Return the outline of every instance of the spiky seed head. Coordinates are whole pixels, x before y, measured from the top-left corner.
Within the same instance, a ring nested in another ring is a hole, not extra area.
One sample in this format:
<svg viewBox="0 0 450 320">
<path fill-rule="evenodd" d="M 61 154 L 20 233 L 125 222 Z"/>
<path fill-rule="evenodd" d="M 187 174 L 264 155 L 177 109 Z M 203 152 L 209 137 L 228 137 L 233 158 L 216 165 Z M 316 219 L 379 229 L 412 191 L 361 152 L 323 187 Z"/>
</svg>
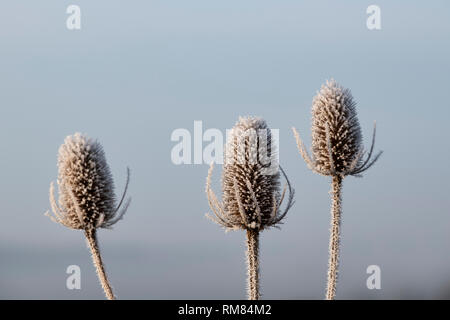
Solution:
<svg viewBox="0 0 450 320">
<path fill-rule="evenodd" d="M 312 170 L 323 175 L 343 177 L 347 175 L 359 176 L 376 162 L 382 153 L 380 150 L 372 159 L 373 148 L 375 144 L 376 126 L 374 125 L 372 140 L 372 144 L 365 160 L 363 160 L 365 152 L 362 141 L 362 135 L 355 108 L 356 104 L 349 89 L 345 89 L 335 81 L 331 80 L 326 82 L 321 88 L 313 100 L 312 113 L 312 156 L 310 157 L 298 133 L 294 127 L 293 130 L 301 155 Z"/>
<path fill-rule="evenodd" d="M 261 163 L 262 159 L 269 159 L 276 161 L 275 154 L 276 150 L 271 144 L 271 133 L 265 121 L 261 118 L 247 117 L 245 118 L 241 117 L 231 131 L 225 149 L 226 155 L 226 159 L 222 175 L 222 185 L 224 208 L 229 214 L 234 216 L 238 221 L 240 217 L 242 226 L 249 229 L 262 229 L 270 220 L 275 203 L 279 198 L 280 179 L 278 170 L 272 174 L 267 174 L 267 164 Z M 263 143 L 264 137 L 267 137 L 267 144 Z M 244 217 L 241 216 L 243 212 Z"/>
<path fill-rule="evenodd" d="M 109 227 L 120 219 L 125 212 L 129 204 L 129 200 L 119 214 L 119 209 L 124 196 L 116 208 L 116 197 L 114 191 L 114 182 L 102 147 L 99 142 L 79 133 L 67 137 L 59 149 L 58 160 L 58 168 L 59 206 L 53 197 L 53 184 L 50 189 L 50 200 L 54 214 L 53 220 L 73 229 L 82 229 L 87 230 L 100 227 Z M 128 185 L 128 177 L 124 195 Z"/>
<path fill-rule="evenodd" d="M 293 203 L 293 190 L 289 187 L 289 202 L 284 212 L 280 215 L 280 207 L 284 194 L 280 195 L 280 173 L 276 146 L 272 138 L 271 131 L 263 119 L 256 117 L 240 117 L 236 124 L 229 132 L 225 149 L 225 159 L 222 174 L 222 189 L 223 193 L 222 204 L 218 202 L 210 187 L 210 181 L 212 170 L 212 165 L 207 180 L 207 192 L 210 205 L 216 216 L 213 220 L 229 229 L 261 230 L 279 224 Z"/>
<path fill-rule="evenodd" d="M 360 155 L 363 151 L 361 131 L 356 112 L 355 105 L 352 95 L 349 89 L 345 89 L 333 80 L 327 82 L 321 88 L 317 95 L 313 98 L 312 115 L 312 149 L 318 171 L 328 175 L 345 175 L 350 171 L 352 167 L 358 166 L 361 159 Z"/>
</svg>

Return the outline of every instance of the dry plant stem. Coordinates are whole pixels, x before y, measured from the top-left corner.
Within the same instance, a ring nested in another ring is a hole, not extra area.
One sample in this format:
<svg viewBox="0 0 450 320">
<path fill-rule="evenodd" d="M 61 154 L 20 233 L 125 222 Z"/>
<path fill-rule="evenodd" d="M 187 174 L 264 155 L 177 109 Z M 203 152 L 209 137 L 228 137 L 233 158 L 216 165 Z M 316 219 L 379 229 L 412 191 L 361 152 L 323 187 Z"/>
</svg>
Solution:
<svg viewBox="0 0 450 320">
<path fill-rule="evenodd" d="M 90 249 L 92 254 L 93 262 L 97 272 L 100 281 L 106 296 L 108 300 L 116 300 L 112 290 L 111 286 L 108 281 L 103 262 L 101 256 L 97 238 L 96 233 L 96 229 L 92 229 L 90 230 L 85 230 L 85 235 Z"/>
<path fill-rule="evenodd" d="M 260 296 L 259 287 L 259 231 L 255 230 L 247 230 L 247 246 L 248 280 L 248 300 L 259 300 Z"/>
<path fill-rule="evenodd" d="M 334 300 L 336 293 L 337 274 L 338 270 L 339 258 L 340 234 L 341 212 L 341 194 L 342 182 L 343 178 L 337 175 L 332 177 L 332 184 L 331 193 L 332 197 L 330 241 L 329 246 L 329 264 L 328 277 L 326 297 L 327 300 Z"/>
</svg>

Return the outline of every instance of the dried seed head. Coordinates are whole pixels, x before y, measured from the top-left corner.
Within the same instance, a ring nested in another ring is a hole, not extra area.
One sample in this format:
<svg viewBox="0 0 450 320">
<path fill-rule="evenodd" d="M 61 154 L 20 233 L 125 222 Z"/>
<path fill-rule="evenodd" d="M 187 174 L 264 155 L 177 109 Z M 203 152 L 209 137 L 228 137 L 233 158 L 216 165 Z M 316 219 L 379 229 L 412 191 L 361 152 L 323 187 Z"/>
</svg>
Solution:
<svg viewBox="0 0 450 320">
<path fill-rule="evenodd" d="M 347 172 L 354 160 L 358 158 L 359 154 L 363 150 L 361 132 L 355 108 L 355 103 L 351 94 L 350 90 L 343 88 L 333 80 L 327 82 L 313 100 L 312 115 L 312 151 L 315 158 L 318 169 L 323 172 L 336 172 L 336 174 L 342 174 Z"/>
<path fill-rule="evenodd" d="M 356 111 L 356 104 L 349 89 L 345 89 L 333 80 L 327 82 L 321 88 L 313 100 L 312 113 L 312 157 L 310 157 L 304 148 L 298 133 L 294 130 L 301 153 L 307 163 L 312 170 L 322 175 L 335 176 L 358 175 L 369 168 L 378 158 L 381 154 L 381 152 L 377 154 L 373 160 L 371 158 L 374 145 L 375 135 L 375 127 L 374 129 L 372 146 L 368 155 L 367 159 L 363 161 L 364 150 L 361 131 Z"/>
<path fill-rule="evenodd" d="M 264 158 L 268 158 L 276 162 L 274 147 L 271 146 L 271 135 L 266 123 L 263 119 L 257 118 L 240 118 L 232 130 L 225 149 L 227 160 L 223 169 L 222 176 L 222 185 L 224 209 L 237 220 L 241 219 L 242 224 L 249 228 L 258 229 L 266 225 L 271 218 L 272 212 L 275 202 L 279 200 L 279 195 L 280 179 L 278 170 L 273 174 L 269 175 L 265 172 L 267 167 L 260 162 Z M 267 145 L 262 145 L 262 136 L 267 136 Z M 241 211 L 245 212 L 241 218 Z"/>
<path fill-rule="evenodd" d="M 207 193 L 211 208 L 215 214 L 214 221 L 229 229 L 262 230 L 279 223 L 293 204 L 293 191 L 288 183 L 290 193 L 288 203 L 284 212 L 280 213 L 280 208 L 286 189 L 280 195 L 280 176 L 276 146 L 272 139 L 271 131 L 263 119 L 252 117 L 241 117 L 229 134 L 225 150 L 225 162 L 223 167 L 222 178 L 223 204 L 218 202 L 210 187 L 210 182 L 212 171 L 212 165 L 207 180 Z"/>
<path fill-rule="evenodd" d="M 50 200 L 54 215 L 53 220 L 71 228 L 88 230 L 100 227 L 106 228 L 111 226 L 116 222 L 121 219 L 129 204 L 130 200 L 120 209 L 127 190 L 129 175 L 127 170 L 127 181 L 124 193 L 119 204 L 117 206 L 112 176 L 102 147 L 98 142 L 78 133 L 68 136 L 59 150 L 58 161 L 59 175 L 58 175 L 59 197 L 58 206 L 53 196 L 54 192 L 53 183 L 50 188 Z"/>
</svg>

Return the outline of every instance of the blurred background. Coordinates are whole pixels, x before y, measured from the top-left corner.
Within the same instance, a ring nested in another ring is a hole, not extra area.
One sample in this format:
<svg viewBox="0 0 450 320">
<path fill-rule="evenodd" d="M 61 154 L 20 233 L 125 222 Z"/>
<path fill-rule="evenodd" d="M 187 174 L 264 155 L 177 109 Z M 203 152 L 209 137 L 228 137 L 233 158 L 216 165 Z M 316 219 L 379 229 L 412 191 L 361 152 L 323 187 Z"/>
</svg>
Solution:
<svg viewBox="0 0 450 320">
<path fill-rule="evenodd" d="M 0 3 L 0 151 L 0 299 L 105 299 L 82 234 L 51 222 L 44 214 L 49 209 L 48 188 L 57 176 L 57 151 L 66 136 L 78 131 L 98 139 L 103 144 L 119 195 L 123 191 L 127 165 L 131 168 L 130 196 L 134 199 L 124 219 L 111 230 L 101 230 L 99 236 L 104 260 L 114 289 L 120 299 L 245 299 L 245 251 L 244 232 L 225 232 L 203 216 L 209 209 L 204 191 L 208 165 L 174 165 L 171 160 L 173 130 L 184 127 L 193 133 L 194 120 L 203 120 L 203 129 L 216 128 L 224 131 L 233 126 L 239 115 L 263 116 L 272 128 L 280 129 L 280 160 L 296 191 L 296 202 L 280 230 L 263 231 L 261 242 L 261 280 L 263 299 L 322 299 L 325 291 L 329 229 L 329 179 L 310 172 L 300 157 L 290 127 L 295 126 L 310 146 L 310 110 L 312 98 L 326 79 L 333 78 L 353 91 L 366 144 L 369 148 L 373 121 L 377 120 L 377 149 L 385 153 L 362 179 L 350 177 L 344 181 L 342 246 L 337 299 L 419 299 L 450 298 L 450 151 L 449 144 L 450 2 L 376 1 L 381 10 L 381 30 L 369 30 L 366 26 L 368 1 L 210 1 L 203 0 L 183 1 L 55 1 L 7 0 Z M 81 290 L 66 289 L 66 268 L 70 265 L 81 266 Z M 67 7 L 73 3 L 81 7 L 81 30 L 66 29 Z M 381 290 L 367 290 L 367 266 L 378 265 L 381 269 Z M 213 185 L 220 195 L 220 166 L 216 166 Z"/>
</svg>

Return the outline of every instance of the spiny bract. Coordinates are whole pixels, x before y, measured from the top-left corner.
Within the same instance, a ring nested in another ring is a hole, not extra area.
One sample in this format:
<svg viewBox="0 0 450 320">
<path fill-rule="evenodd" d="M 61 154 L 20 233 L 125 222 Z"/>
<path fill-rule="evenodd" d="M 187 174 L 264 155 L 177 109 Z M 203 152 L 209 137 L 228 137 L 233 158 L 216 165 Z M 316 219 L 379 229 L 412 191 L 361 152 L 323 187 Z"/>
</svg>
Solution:
<svg viewBox="0 0 450 320">
<path fill-rule="evenodd" d="M 321 88 L 313 100 L 312 113 L 312 157 L 310 157 L 304 147 L 296 130 L 293 129 L 296 136 L 300 152 L 310 168 L 319 174 L 331 176 L 339 175 L 340 176 L 353 175 L 357 176 L 369 168 L 378 158 L 381 155 L 381 151 L 371 160 L 375 138 L 375 127 L 374 129 L 371 148 L 366 160 L 362 161 L 365 153 L 362 141 L 362 136 L 356 110 L 356 104 L 349 89 L 345 89 L 335 81 L 331 80 L 326 82 Z"/>
<path fill-rule="evenodd" d="M 70 228 L 88 230 L 101 227 L 106 228 L 110 227 L 122 218 L 130 202 L 130 198 L 126 201 L 125 205 L 121 208 L 127 190 L 129 179 L 129 172 L 127 168 L 127 181 L 123 195 L 118 205 L 116 203 L 116 197 L 114 193 L 114 185 L 112 177 L 102 146 L 96 141 L 77 132 L 72 136 L 68 136 L 59 150 L 58 161 L 59 173 L 58 177 L 59 197 L 59 206 L 54 199 L 54 187 L 52 182 L 50 188 L 50 202 L 55 217 L 49 215 L 52 220 Z"/>
<path fill-rule="evenodd" d="M 222 178 L 223 204 L 219 202 L 210 187 L 213 165 L 211 164 L 207 180 L 206 190 L 210 206 L 216 217 L 207 216 L 227 229 L 262 230 L 271 226 L 275 226 L 282 220 L 293 203 L 293 191 L 286 176 L 278 163 L 277 152 L 275 144 L 272 140 L 271 132 L 266 123 L 263 119 L 254 117 L 241 117 L 229 134 L 225 150 L 225 162 L 223 167 Z M 287 181 L 287 187 L 289 187 L 289 194 L 288 203 L 285 210 L 281 213 L 280 206 L 285 195 L 286 189 L 280 195 L 280 178 L 279 167 Z"/>
</svg>

